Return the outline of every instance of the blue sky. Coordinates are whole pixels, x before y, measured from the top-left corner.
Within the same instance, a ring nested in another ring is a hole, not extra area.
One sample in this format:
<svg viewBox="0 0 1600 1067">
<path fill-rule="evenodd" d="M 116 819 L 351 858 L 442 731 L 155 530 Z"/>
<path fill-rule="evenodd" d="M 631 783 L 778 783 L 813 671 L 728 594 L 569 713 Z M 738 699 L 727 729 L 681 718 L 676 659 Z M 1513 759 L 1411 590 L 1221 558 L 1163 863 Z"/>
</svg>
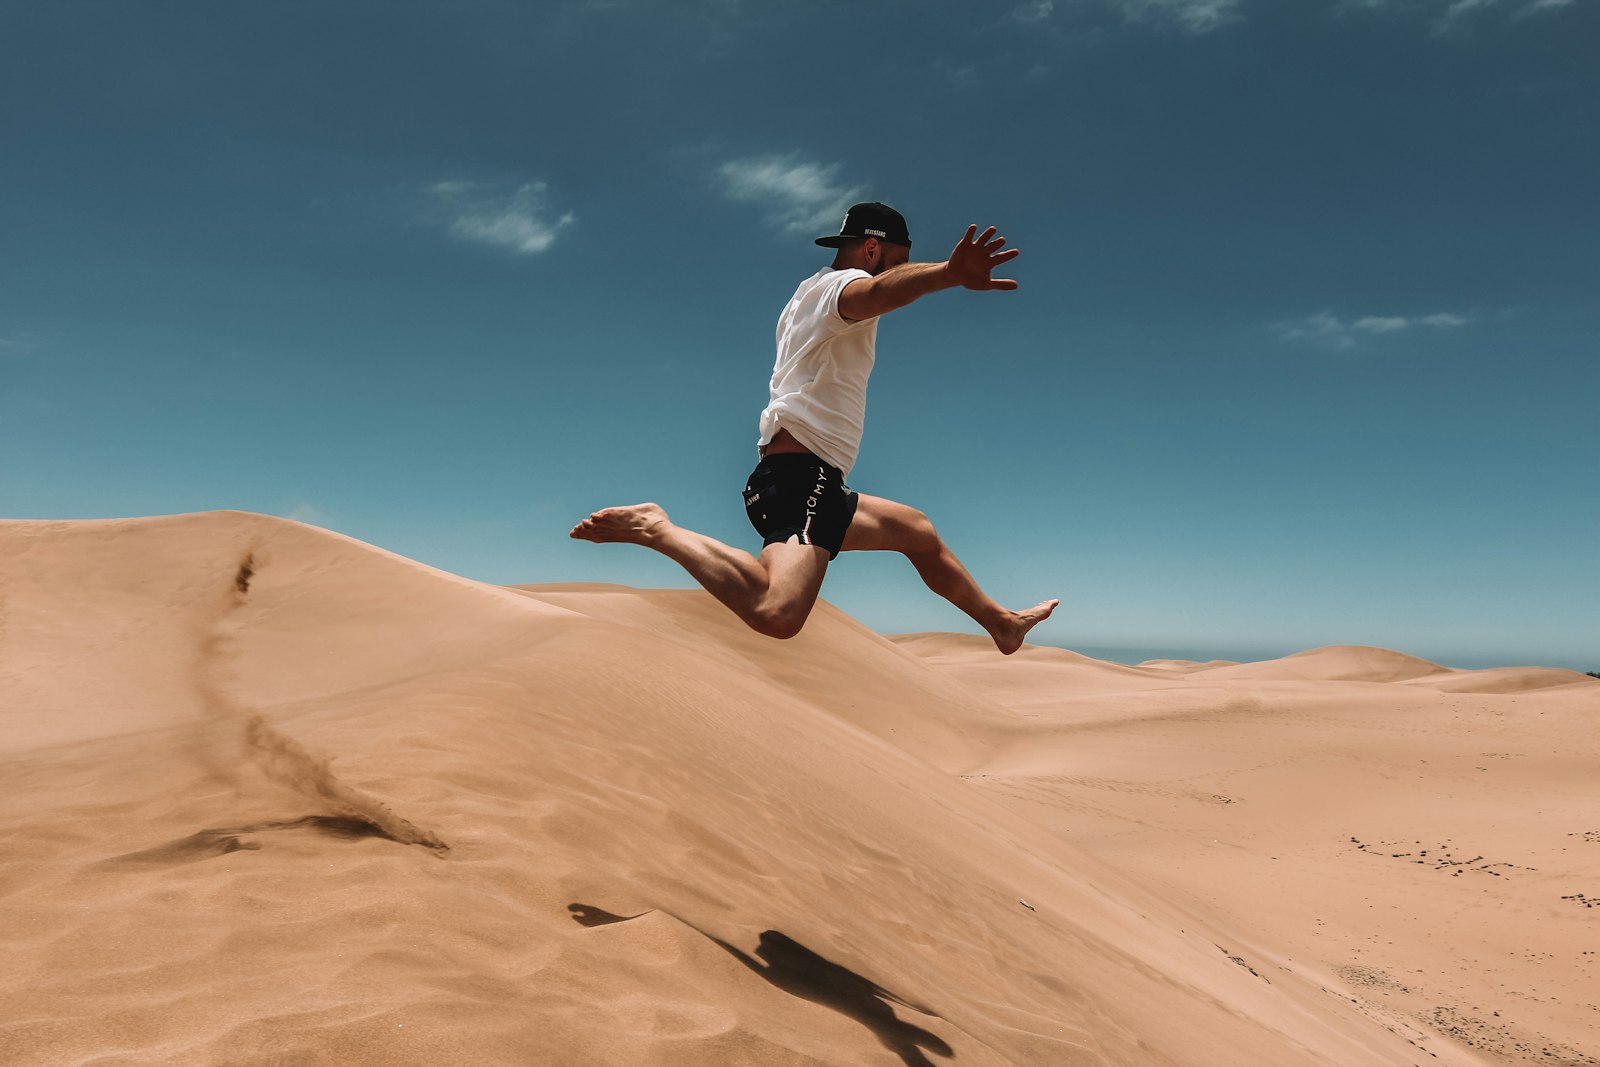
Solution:
<svg viewBox="0 0 1600 1067">
<path fill-rule="evenodd" d="M 1010 604 L 1065 598 L 1039 639 L 1083 650 L 1254 657 L 1339 642 L 1385 645 L 1453 664 L 1545 663 L 1599 670 L 1600 397 L 1600 5 L 1591 0 L 1030 0 L 1017 4 L 600 0 L 565 3 L 0 3 L 0 517 L 85 518 L 238 508 L 300 518 L 485 581 L 686 585 L 675 565 L 640 549 L 569 542 L 565 531 L 592 508 L 653 498 L 687 526 L 754 548 L 740 503 L 782 303 L 826 255 L 811 245 L 854 199 L 886 199 L 909 216 L 916 259 L 941 259 L 969 222 L 997 224 L 1018 248 L 1017 293 L 939 293 L 884 320 L 856 488 L 923 507 L 992 594 Z M 832 567 L 823 595 L 881 631 L 971 628 L 898 558 L 844 556 Z"/>
</svg>

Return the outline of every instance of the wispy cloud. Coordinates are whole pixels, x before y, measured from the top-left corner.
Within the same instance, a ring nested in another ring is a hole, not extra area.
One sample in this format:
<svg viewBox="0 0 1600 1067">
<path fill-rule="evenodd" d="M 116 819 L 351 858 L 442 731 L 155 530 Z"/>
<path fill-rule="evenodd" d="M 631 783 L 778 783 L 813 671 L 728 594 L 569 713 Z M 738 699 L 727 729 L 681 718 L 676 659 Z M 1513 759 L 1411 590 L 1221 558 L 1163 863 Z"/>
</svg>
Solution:
<svg viewBox="0 0 1600 1067">
<path fill-rule="evenodd" d="M 1462 31 L 1466 20 L 1478 11 L 1496 5 L 1500 0 L 1452 0 L 1443 12 L 1432 22 L 1432 32 L 1437 35 L 1445 35 Z"/>
<path fill-rule="evenodd" d="M 38 346 L 38 338 L 34 335 L 26 333 L 14 333 L 0 336 L 0 358 L 15 357 L 20 358 L 32 351 Z"/>
<path fill-rule="evenodd" d="M 1048 19 L 1054 10 L 1054 0 L 1027 0 L 1011 10 L 1007 16 L 1010 21 L 1024 25 L 1036 25 Z"/>
<path fill-rule="evenodd" d="M 850 205 L 861 197 L 861 187 L 843 184 L 838 177 L 840 164 L 822 164 L 803 160 L 797 154 L 748 157 L 729 161 L 716 168 L 715 177 L 723 193 L 735 201 L 763 205 L 769 222 L 790 234 L 835 227 Z"/>
<path fill-rule="evenodd" d="M 1350 327 L 1355 330 L 1379 334 L 1394 332 L 1404 329 L 1410 324 L 1410 320 L 1404 317 L 1391 317 L 1367 316 L 1353 322 Z"/>
<path fill-rule="evenodd" d="M 1128 21 L 1152 21 L 1174 24 L 1192 34 L 1204 34 L 1241 18 L 1238 12 L 1241 0 L 1111 0 Z"/>
<path fill-rule="evenodd" d="M 1362 335 L 1371 337 L 1398 333 L 1416 327 L 1436 329 L 1451 329 L 1467 325 L 1470 319 L 1446 311 L 1422 316 L 1365 316 L 1347 321 L 1324 311 L 1301 319 L 1272 323 L 1271 330 L 1284 340 L 1310 343 L 1329 348 L 1342 350 L 1356 347 Z"/>
<path fill-rule="evenodd" d="M 1517 18 L 1524 18 L 1542 11 L 1552 11 L 1572 6 L 1577 0 L 1532 0 L 1532 2 L 1525 5 L 1517 14 Z"/>
<path fill-rule="evenodd" d="M 1349 348 L 1355 345 L 1355 340 L 1350 334 L 1350 327 L 1326 311 L 1299 320 L 1274 323 L 1271 328 L 1281 339 L 1295 341 L 1307 340 L 1336 348 Z"/>
<path fill-rule="evenodd" d="M 1574 7 L 1579 0 L 1323 0 L 1336 16 L 1364 12 L 1401 16 L 1417 16 L 1428 20 L 1434 36 L 1465 36 L 1483 13 L 1491 9 L 1509 12 L 1509 21 L 1518 21 L 1542 13 Z M 1245 19 L 1246 0 L 1100 0 L 1100 5 L 1119 13 L 1124 21 L 1176 27 L 1197 36 Z M 1063 8 L 1059 0 L 1022 0 L 1009 9 L 1000 21 L 1029 28 L 1044 24 Z"/>
<path fill-rule="evenodd" d="M 1501 7 L 1502 0 L 1450 0 L 1444 11 L 1432 22 L 1432 32 L 1439 36 L 1461 35 L 1468 32 L 1471 20 L 1480 12 L 1496 7 Z M 1514 9 L 1511 17 L 1513 21 L 1519 21 L 1539 13 L 1558 10 L 1572 6 L 1576 0 L 1520 0 L 1507 6 Z"/>
<path fill-rule="evenodd" d="M 557 213 L 549 206 L 547 183 L 531 181 L 507 193 L 505 186 L 458 180 L 448 180 L 433 183 L 428 190 L 446 211 L 448 230 L 460 239 L 509 249 L 519 255 L 539 254 L 549 249 L 561 232 L 577 220 L 571 211 Z"/>
</svg>

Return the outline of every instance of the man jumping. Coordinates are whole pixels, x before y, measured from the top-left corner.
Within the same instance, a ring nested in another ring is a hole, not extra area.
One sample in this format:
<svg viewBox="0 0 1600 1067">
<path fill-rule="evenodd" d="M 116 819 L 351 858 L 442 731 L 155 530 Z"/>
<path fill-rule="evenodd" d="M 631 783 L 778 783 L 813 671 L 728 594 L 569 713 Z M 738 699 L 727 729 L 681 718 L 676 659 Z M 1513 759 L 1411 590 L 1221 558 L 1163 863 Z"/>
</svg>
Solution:
<svg viewBox="0 0 1600 1067">
<path fill-rule="evenodd" d="M 816 239 L 816 245 L 837 249 L 833 263 L 802 283 L 781 314 L 777 328 L 777 358 L 770 385 L 770 402 L 760 416 L 759 461 L 745 488 L 746 513 L 765 544 L 759 558 L 672 523 L 663 509 L 654 503 L 602 509 L 572 528 L 571 537 L 601 543 L 633 543 L 654 549 L 679 563 L 705 588 L 757 632 L 780 639 L 798 635 L 818 597 L 828 564 L 841 551 L 893 551 L 907 556 L 927 586 L 983 625 L 1004 655 L 1017 651 L 1031 628 L 1048 617 L 1060 601 L 1052 598 L 1024 611 L 1007 610 L 988 597 L 939 536 L 926 515 L 901 503 L 853 492 L 843 483 L 859 452 L 879 317 L 938 290 L 960 286 L 974 290 L 1016 290 L 1017 281 L 991 278 L 994 269 L 1018 255 L 991 226 L 980 235 L 973 224 L 944 263 L 909 263 L 911 240 L 903 217 L 884 203 L 865 203 L 851 207 L 838 234 Z"/>
</svg>

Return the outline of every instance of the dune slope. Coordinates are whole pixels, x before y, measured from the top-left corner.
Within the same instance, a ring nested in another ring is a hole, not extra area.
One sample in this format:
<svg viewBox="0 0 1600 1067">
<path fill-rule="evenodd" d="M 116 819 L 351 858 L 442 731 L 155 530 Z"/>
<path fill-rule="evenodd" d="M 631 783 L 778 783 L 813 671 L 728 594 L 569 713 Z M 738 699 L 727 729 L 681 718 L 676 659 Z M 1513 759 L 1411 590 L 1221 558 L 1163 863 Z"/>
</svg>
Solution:
<svg viewBox="0 0 1600 1067">
<path fill-rule="evenodd" d="M 1600 758 L 1600 681 L 1569 671 L 1541 668 L 1454 671 L 1385 649 L 1337 646 L 1270 661 L 1174 671 L 1165 664 L 1143 665 L 1150 681 L 1136 692 L 1121 673 L 1098 673 L 1043 649 L 1032 660 L 1028 685 L 991 685 L 1001 669 L 974 654 L 971 638 L 920 635 L 903 643 L 958 681 L 992 689 L 1026 720 L 968 779 L 975 787 L 1220 926 L 1242 929 L 1267 958 L 1284 960 L 1398 1031 L 1428 1035 L 1427 1049 L 1464 1045 L 1493 1063 L 1591 1067 L 1600 1062 L 1600 947 L 1593 934 L 1600 874 L 1600 796 L 1593 787 Z"/>
<path fill-rule="evenodd" d="M 997 760 L 1026 763 L 1032 715 L 826 609 L 795 642 L 761 642 L 701 595 L 571 587 L 503 589 L 466 581 L 326 531 L 261 516 L 221 513 L 145 520 L 0 523 L 0 782 L 0 1064 L 1152 1064 L 1235 1065 L 1482 1063 L 1469 1048 L 1361 1011 L 1320 976 L 1241 938 L 1223 910 L 1196 907 L 1083 851 L 1048 820 L 1026 817 L 975 777 Z"/>
</svg>

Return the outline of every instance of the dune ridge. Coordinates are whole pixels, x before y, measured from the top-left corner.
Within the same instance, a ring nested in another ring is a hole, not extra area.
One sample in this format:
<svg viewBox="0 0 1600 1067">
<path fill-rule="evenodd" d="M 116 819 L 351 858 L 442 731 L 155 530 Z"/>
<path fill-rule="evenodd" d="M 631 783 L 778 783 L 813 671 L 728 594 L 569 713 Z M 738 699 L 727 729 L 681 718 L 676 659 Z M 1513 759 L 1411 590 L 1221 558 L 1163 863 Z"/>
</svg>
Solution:
<svg viewBox="0 0 1600 1067">
<path fill-rule="evenodd" d="M 759 639 L 701 593 L 580 586 L 493 588 L 310 526 L 241 512 L 152 519 L 0 524 L 0 779 L 0 1003 L 0 1063 L 1099 1064 L 1471 1064 L 1506 1061 L 1458 1038 L 1466 1011 L 1426 1026 L 1357 997 L 1334 964 L 1235 900 L 1212 901 L 1196 886 L 1228 884 L 1151 876 L 1127 820 L 1155 815 L 1099 803 L 1125 776 L 1121 752 L 1090 753 L 1083 741 L 1130 723 L 1276 722 L 1260 687 L 1306 686 L 1305 707 L 1327 700 L 1329 663 L 1293 664 L 1294 678 L 1102 664 L 1061 650 L 1023 649 L 1010 677 L 955 637 L 883 639 L 826 605 L 794 642 Z M 1594 691 L 1575 684 L 1506 696 L 1442 693 L 1405 681 L 1384 685 L 1414 701 L 1535 699 L 1561 710 Z M 1517 1030 L 1563 1037 L 1541 1015 Z M 1180 830 L 1207 832 L 1186 810 Z"/>
</svg>

